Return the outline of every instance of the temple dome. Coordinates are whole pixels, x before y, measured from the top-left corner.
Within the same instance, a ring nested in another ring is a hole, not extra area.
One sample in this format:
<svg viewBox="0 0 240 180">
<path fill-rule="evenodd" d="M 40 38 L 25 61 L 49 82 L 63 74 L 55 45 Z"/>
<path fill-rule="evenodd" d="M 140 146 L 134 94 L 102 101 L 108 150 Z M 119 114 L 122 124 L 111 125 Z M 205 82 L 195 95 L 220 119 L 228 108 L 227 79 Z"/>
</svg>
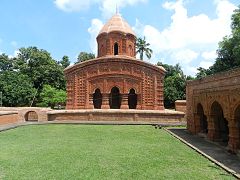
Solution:
<svg viewBox="0 0 240 180">
<path fill-rule="evenodd" d="M 135 36 L 136 36 L 134 32 L 128 23 L 124 20 L 120 14 L 116 14 L 114 15 L 113 15 L 111 19 L 105 24 L 101 30 L 98 35 L 105 33 L 107 33 L 107 34 L 111 32 L 122 32 L 126 34 L 131 34 Z"/>
</svg>

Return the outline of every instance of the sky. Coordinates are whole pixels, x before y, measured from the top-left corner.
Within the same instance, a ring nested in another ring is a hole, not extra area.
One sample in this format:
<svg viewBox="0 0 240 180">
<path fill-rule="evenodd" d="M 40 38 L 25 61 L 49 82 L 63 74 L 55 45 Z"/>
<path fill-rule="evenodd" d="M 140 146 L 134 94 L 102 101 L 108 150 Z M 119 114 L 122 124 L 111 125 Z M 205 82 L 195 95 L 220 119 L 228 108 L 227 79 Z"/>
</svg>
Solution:
<svg viewBox="0 0 240 180">
<path fill-rule="evenodd" d="M 69 56 L 71 63 L 76 62 L 77 56 L 81 51 L 96 53 L 97 46 L 96 41 L 96 37 L 102 27 L 112 15 L 116 14 L 116 6 L 120 13 L 133 29 L 138 37 L 145 37 L 150 46 L 153 51 L 152 57 L 149 61 L 145 56 L 145 61 L 155 64 L 159 61 L 170 65 L 180 64 L 185 74 L 194 76 L 197 72 L 197 67 L 202 67 L 207 68 L 214 63 L 219 42 L 227 35 L 231 35 L 231 16 L 233 12 L 240 4 L 239 0 L 136 0 L 45 0 L 41 1 L 25 0 L 0 0 L 0 53 L 5 53 L 13 57 L 17 55 L 18 49 L 22 47 L 37 46 L 38 48 L 47 50 L 55 60 L 60 60 L 65 55 Z"/>
</svg>

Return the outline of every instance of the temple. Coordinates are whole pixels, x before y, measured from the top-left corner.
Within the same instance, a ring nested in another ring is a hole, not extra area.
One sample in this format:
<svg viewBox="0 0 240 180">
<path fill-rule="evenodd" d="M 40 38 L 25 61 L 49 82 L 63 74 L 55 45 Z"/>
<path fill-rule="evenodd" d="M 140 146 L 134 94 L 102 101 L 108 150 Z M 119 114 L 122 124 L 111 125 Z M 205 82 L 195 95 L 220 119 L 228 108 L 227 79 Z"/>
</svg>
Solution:
<svg viewBox="0 0 240 180">
<path fill-rule="evenodd" d="M 150 64 L 136 58 L 136 36 L 134 32 L 121 15 L 117 13 L 105 24 L 97 36 L 98 52 L 97 58 L 76 64 L 65 69 L 64 71 L 67 83 L 67 96 L 66 109 L 131 109 L 154 110 L 164 110 L 163 99 L 163 83 L 165 71 L 163 67 Z"/>
</svg>

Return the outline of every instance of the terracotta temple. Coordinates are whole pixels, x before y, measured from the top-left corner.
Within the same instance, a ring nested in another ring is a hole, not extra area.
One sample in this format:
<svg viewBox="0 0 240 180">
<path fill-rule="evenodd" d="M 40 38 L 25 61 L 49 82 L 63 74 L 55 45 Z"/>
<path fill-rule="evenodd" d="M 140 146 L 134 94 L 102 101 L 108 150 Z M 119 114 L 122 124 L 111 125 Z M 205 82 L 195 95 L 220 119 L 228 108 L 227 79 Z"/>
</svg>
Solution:
<svg viewBox="0 0 240 180">
<path fill-rule="evenodd" d="M 98 54 L 97 58 L 76 64 L 65 69 L 65 73 L 67 84 L 67 97 L 66 108 L 69 109 L 127 109 L 162 110 L 164 109 L 163 102 L 163 82 L 165 71 L 163 67 L 150 64 L 141 60 L 136 59 L 136 36 L 134 32 L 125 20 L 119 14 L 115 14 L 104 26 L 99 33 L 97 37 L 98 50 Z"/>
</svg>

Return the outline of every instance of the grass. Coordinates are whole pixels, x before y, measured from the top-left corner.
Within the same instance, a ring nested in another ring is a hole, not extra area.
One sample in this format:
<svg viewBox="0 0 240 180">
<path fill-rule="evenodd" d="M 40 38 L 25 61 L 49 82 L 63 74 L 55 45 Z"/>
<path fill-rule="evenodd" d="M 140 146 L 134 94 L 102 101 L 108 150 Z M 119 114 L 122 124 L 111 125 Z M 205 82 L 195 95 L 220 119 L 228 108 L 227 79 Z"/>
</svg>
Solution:
<svg viewBox="0 0 240 180">
<path fill-rule="evenodd" d="M 163 130 L 155 129 L 151 126 L 134 126 L 70 125 L 32 125 L 30 126 L 25 126 L 2 132 L 0 132 L 0 179 L 62 179 L 159 179 L 192 179 L 197 179 L 201 180 L 206 179 L 235 179 L 233 177 L 173 137 Z"/>
</svg>

